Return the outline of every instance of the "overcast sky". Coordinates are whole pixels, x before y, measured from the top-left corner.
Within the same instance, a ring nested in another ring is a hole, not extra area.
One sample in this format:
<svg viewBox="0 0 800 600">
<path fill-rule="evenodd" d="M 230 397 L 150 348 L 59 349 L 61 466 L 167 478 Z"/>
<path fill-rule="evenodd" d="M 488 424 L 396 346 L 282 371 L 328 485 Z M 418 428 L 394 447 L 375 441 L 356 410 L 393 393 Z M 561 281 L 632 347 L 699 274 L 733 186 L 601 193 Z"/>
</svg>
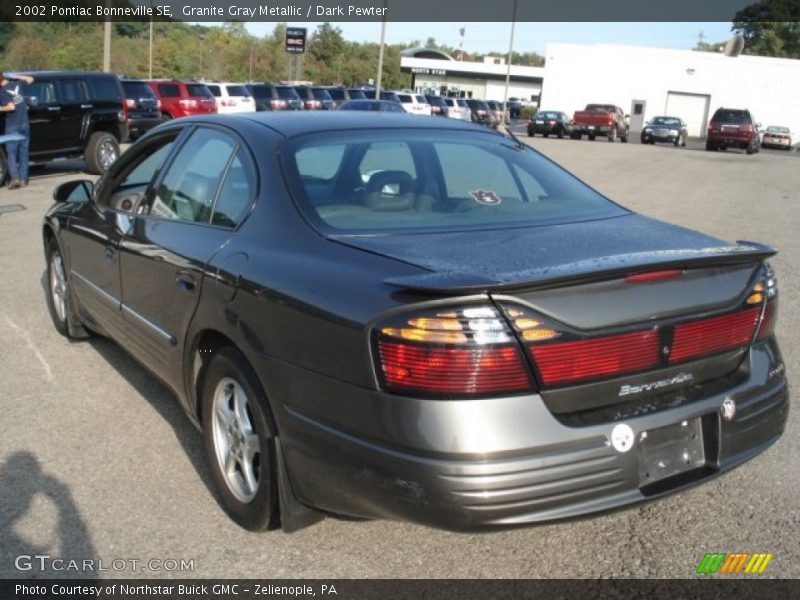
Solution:
<svg viewBox="0 0 800 600">
<path fill-rule="evenodd" d="M 514 49 L 518 52 L 536 52 L 543 55 L 547 42 L 559 42 L 589 44 L 598 43 L 608 43 L 686 49 L 694 48 L 699 32 L 703 31 L 707 42 L 723 41 L 731 37 L 730 24 L 718 22 L 706 23 L 690 22 L 674 23 L 542 23 L 521 22 L 516 25 Z M 404 43 L 419 39 L 423 43 L 431 36 L 444 45 L 458 47 L 460 41 L 459 28 L 466 28 L 463 44 L 465 52 L 484 53 L 494 50 L 507 51 L 511 23 L 414 23 L 388 22 L 386 28 L 386 39 L 389 44 Z M 332 24 L 341 29 L 345 38 L 351 41 L 379 41 L 381 24 L 377 22 L 343 22 Z M 276 24 L 251 22 L 246 25 L 251 33 L 261 36 L 271 32 Z M 320 23 L 288 23 L 292 25 L 307 27 L 310 35 Z"/>
</svg>

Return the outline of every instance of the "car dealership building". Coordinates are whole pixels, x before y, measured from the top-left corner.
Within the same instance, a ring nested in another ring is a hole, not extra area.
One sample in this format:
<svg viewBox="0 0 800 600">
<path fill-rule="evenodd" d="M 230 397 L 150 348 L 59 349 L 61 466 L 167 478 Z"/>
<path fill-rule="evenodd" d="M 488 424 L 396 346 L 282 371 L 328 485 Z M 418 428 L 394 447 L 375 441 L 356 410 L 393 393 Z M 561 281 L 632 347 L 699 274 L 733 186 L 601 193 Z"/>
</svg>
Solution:
<svg viewBox="0 0 800 600">
<path fill-rule="evenodd" d="M 553 43 L 546 46 L 546 66 L 542 68 L 513 66 L 508 96 L 537 101 L 541 108 L 572 113 L 590 103 L 606 103 L 619 105 L 630 117 L 631 131 L 638 132 L 647 120 L 659 115 L 677 116 L 687 122 L 690 136 L 704 137 L 708 121 L 718 107 L 748 108 L 761 126 L 780 125 L 789 127 L 797 136 L 800 131 L 800 60 L 742 55 L 733 58 L 720 53 L 603 44 L 589 45 Z M 430 50 L 422 57 L 422 49 L 411 49 L 400 58 L 402 71 L 413 73 L 415 87 L 469 91 L 473 97 L 495 100 L 503 100 L 506 70 L 505 64 L 456 61 L 442 52 L 438 58 Z"/>
</svg>

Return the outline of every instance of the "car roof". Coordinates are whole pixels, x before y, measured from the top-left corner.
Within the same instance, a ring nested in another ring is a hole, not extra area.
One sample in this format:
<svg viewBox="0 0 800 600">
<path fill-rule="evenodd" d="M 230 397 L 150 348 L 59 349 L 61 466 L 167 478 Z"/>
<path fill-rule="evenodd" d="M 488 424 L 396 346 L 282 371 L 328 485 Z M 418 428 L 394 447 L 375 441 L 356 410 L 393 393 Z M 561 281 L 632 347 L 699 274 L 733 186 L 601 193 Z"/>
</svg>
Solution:
<svg viewBox="0 0 800 600">
<path fill-rule="evenodd" d="M 236 129 L 245 127 L 250 124 L 257 124 L 269 127 L 286 137 L 291 137 L 302 134 L 357 129 L 419 129 L 465 131 L 479 132 L 502 136 L 502 134 L 471 123 L 454 119 L 446 119 L 391 112 L 374 113 L 363 111 L 304 111 L 300 114 L 296 111 L 264 111 L 260 112 L 234 115 L 224 115 L 216 114 L 181 118 L 181 123 L 204 122 L 226 124 Z"/>
<path fill-rule="evenodd" d="M 45 71 L 18 71 L 19 73 L 33 75 L 31 76 L 46 77 L 54 77 L 58 78 L 63 77 L 113 77 L 118 79 L 117 74 L 92 71 L 83 71 L 47 70 Z"/>
</svg>

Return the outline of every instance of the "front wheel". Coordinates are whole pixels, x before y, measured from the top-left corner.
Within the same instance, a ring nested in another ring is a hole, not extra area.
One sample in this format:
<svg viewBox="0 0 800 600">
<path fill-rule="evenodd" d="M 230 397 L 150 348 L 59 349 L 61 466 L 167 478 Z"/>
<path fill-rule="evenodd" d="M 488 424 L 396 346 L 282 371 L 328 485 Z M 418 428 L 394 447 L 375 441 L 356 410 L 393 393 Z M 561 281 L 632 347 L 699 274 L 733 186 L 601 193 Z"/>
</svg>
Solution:
<svg viewBox="0 0 800 600">
<path fill-rule="evenodd" d="M 256 375 L 243 356 L 233 348 L 223 348 L 211 358 L 204 376 L 201 393 L 201 405 L 205 453 L 223 508 L 238 525 L 250 531 L 261 531 L 276 527 L 278 522 L 277 478 L 274 422 L 264 393 Z"/>
<path fill-rule="evenodd" d="M 51 239 L 48 244 L 47 259 L 47 278 L 48 282 L 47 293 L 47 302 L 48 310 L 56 330 L 63 336 L 70 337 L 68 320 L 69 316 L 69 287 L 63 257 L 57 242 Z"/>
<path fill-rule="evenodd" d="M 90 173 L 98 175 L 103 175 L 119 157 L 120 151 L 118 143 L 114 136 L 109 133 L 100 131 L 92 134 L 85 149 L 84 158 Z"/>
</svg>

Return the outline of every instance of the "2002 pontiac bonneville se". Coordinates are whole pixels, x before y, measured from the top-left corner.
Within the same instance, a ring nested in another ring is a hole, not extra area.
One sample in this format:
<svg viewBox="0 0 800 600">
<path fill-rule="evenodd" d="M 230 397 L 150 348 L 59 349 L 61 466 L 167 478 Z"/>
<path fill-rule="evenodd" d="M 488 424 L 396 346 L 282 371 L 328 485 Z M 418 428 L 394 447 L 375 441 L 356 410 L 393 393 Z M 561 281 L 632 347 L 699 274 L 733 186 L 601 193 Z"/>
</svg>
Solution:
<svg viewBox="0 0 800 600">
<path fill-rule="evenodd" d="M 788 386 L 774 333 L 778 284 L 766 260 L 775 250 L 752 242 L 729 243 L 633 213 L 608 200 L 529 147 L 495 132 L 445 119 L 386 114 L 332 113 L 196 117 L 172 122 L 150 132 L 129 149 L 99 182 L 77 181 L 61 185 L 43 226 L 52 319 L 60 332 L 75 339 L 96 332 L 111 337 L 170 387 L 204 435 L 205 450 L 223 507 L 239 525 L 254 531 L 280 525 L 290 532 L 327 514 L 406 520 L 453 529 L 519 524 L 586 514 L 649 499 L 713 477 L 759 454 L 782 434 L 788 414 Z"/>
</svg>

